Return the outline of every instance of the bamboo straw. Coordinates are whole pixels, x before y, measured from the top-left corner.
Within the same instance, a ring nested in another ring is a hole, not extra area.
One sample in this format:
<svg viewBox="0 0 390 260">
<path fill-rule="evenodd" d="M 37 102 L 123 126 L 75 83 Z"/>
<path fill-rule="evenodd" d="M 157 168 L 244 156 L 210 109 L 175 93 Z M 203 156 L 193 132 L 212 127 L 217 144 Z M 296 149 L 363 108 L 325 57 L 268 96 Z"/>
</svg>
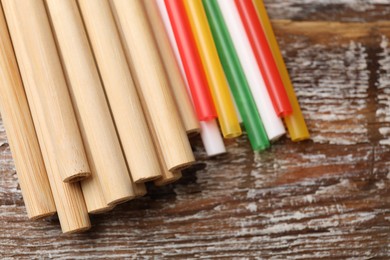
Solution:
<svg viewBox="0 0 390 260">
<path fill-rule="evenodd" d="M 7 134 L 8 141 L 12 152 L 23 197 L 27 211 L 29 219 L 39 219 L 55 214 L 56 210 L 49 182 L 31 116 L 15 56 L 2 9 L 0 5 L 0 107 L 2 116 Z"/>
<path fill-rule="evenodd" d="M 260 151 L 269 147 L 269 143 L 268 138 L 251 92 L 239 59 L 221 12 L 216 1 L 203 0 L 203 3 L 218 51 L 230 88 L 235 99 L 240 113 L 243 117 L 243 121 L 249 140 L 254 151 Z"/>
<path fill-rule="evenodd" d="M 207 20 L 207 18 L 201 1 L 183 0 L 196 43 L 207 78 L 214 103 L 218 115 L 218 119 L 224 138 L 234 138 L 241 135 L 242 133 L 233 101 L 225 75 L 221 64 Z"/>
<path fill-rule="evenodd" d="M 132 178 L 136 183 L 143 182 L 155 179 L 161 177 L 161 171 L 158 158 L 153 143 L 144 115 L 140 101 L 129 70 L 125 55 L 109 4 L 106 0 L 96 1 L 80 0 L 78 1 L 98 67 L 119 135 L 120 139 L 130 170 Z"/>
<path fill-rule="evenodd" d="M 147 191 L 145 183 L 133 183 L 133 187 L 135 192 L 136 198 L 142 197 L 146 195 L 147 193 Z"/>
<path fill-rule="evenodd" d="M 47 140 L 48 133 L 46 127 L 42 123 L 43 112 L 42 107 L 37 104 L 45 101 L 36 98 L 35 94 L 46 85 L 36 86 L 38 79 L 44 79 L 43 72 L 39 68 L 55 73 L 56 79 L 61 83 L 64 76 L 57 64 L 58 55 L 55 51 L 55 47 L 45 9 L 43 2 L 39 0 L 24 1 L 22 0 L 2 0 L 4 11 L 10 31 L 13 42 L 18 63 L 22 73 L 22 77 L 28 97 L 30 96 L 29 103 L 39 142 L 46 168 L 52 192 L 61 226 L 64 233 L 71 233 L 84 231 L 90 228 L 90 221 L 79 183 L 64 183 L 59 173 L 62 169 L 63 163 L 59 161 L 57 150 L 52 143 Z M 32 70 L 37 75 L 42 76 L 35 80 L 32 76 Z M 64 87 L 54 82 L 51 83 L 59 89 Z M 48 68 L 51 66 L 40 64 L 45 62 L 54 67 Z M 51 92 L 53 100 L 55 97 L 56 92 Z M 62 99 L 66 98 L 65 92 L 62 92 Z M 57 108 L 51 107 L 49 108 L 54 110 Z M 72 143 L 72 139 L 67 140 Z M 32 64 L 34 60 L 36 64 Z M 81 156 L 81 152 L 77 155 Z"/>
<path fill-rule="evenodd" d="M 279 117 L 292 115 L 292 108 L 287 94 L 285 89 L 270 47 L 264 31 L 258 18 L 257 13 L 252 1 L 242 0 L 234 0 L 239 13 L 251 45 L 260 70 L 264 78 L 265 84 L 276 112 Z"/>
<path fill-rule="evenodd" d="M 82 183 L 83 190 L 89 211 L 100 211 L 100 208 L 91 208 L 91 198 L 99 197 L 102 191 L 105 199 L 104 211 L 110 205 L 126 201 L 135 197 L 132 183 L 111 116 L 93 56 L 78 8 L 75 0 L 46 0 L 48 11 L 50 15 L 64 67 L 68 80 L 71 95 L 75 108 L 85 145 L 89 162 L 93 170 L 91 180 Z"/>
<path fill-rule="evenodd" d="M 293 114 L 284 118 L 290 137 L 294 141 L 300 141 L 305 140 L 311 138 L 308 130 L 297 98 L 286 66 L 282 55 L 269 18 L 266 9 L 262 0 L 253 0 L 253 2 L 256 7 L 258 15 L 264 31 L 265 31 L 274 58 L 286 90 L 289 99 L 293 109 Z"/>
<path fill-rule="evenodd" d="M 172 183 L 176 181 L 182 177 L 180 172 L 174 171 L 169 170 L 164 159 L 162 149 L 158 141 L 157 134 L 156 130 L 153 127 L 153 125 L 151 117 L 149 113 L 145 113 L 145 115 L 151 134 L 154 143 L 156 148 L 156 152 L 158 156 L 161 170 L 162 169 L 160 178 L 154 181 L 155 186 L 161 186 L 166 185 Z M 146 106 L 143 99 L 141 99 L 143 107 L 144 106 Z M 138 186 L 138 190 L 139 194 L 141 192 Z"/>
<path fill-rule="evenodd" d="M 162 60 L 164 64 L 173 94 L 183 123 L 187 133 L 188 134 L 200 133 L 200 126 L 195 113 L 193 106 L 185 88 L 185 84 L 181 75 L 179 66 L 176 61 L 172 47 L 170 45 L 168 36 L 165 30 L 161 15 L 159 13 L 158 7 L 155 1 L 143 1 L 155 37 Z"/>
<path fill-rule="evenodd" d="M 218 126 L 215 119 L 208 122 L 200 122 L 201 130 L 201 138 L 207 154 L 209 157 L 214 156 L 226 153 L 226 149 Z M 183 64 L 180 56 L 178 47 L 175 38 L 169 17 L 167 11 L 164 0 L 156 0 L 162 19 L 172 47 L 178 64 L 179 64 L 181 74 L 186 86 L 188 94 L 192 102 L 191 93 L 189 88 L 187 79 Z"/>
<path fill-rule="evenodd" d="M 161 178 L 153 182 L 157 186 L 164 186 L 175 182 L 182 178 L 182 173 L 179 171 L 175 171 L 177 172 L 172 172 L 172 176 L 169 178 Z"/>
<path fill-rule="evenodd" d="M 116 15 L 118 26 L 120 27 L 128 61 L 136 83 L 141 99 L 144 104 L 145 113 L 150 117 L 152 125 L 150 127 L 156 131 L 157 140 L 161 148 L 162 154 L 168 170 L 173 171 L 187 167 L 195 161 L 188 138 L 176 107 L 169 87 L 169 83 L 164 71 L 163 65 L 159 56 L 156 44 L 141 1 L 112 0 L 112 9 Z"/>
<path fill-rule="evenodd" d="M 59 173 L 63 181 L 67 182 L 78 181 L 90 175 L 90 171 L 76 119 L 56 48 L 42 0 L 22 1 L 23 0 L 10 1 L 6 0 L 7 11 L 6 14 L 9 19 L 17 19 L 18 23 L 12 28 L 11 33 L 22 76 L 30 105 L 35 107 L 34 109 L 37 113 L 33 115 L 37 128 L 41 128 L 43 132 L 41 143 L 53 150 L 58 163 Z"/>
<path fill-rule="evenodd" d="M 62 230 L 62 232 L 67 234 L 78 233 L 85 231 L 91 228 L 88 212 L 86 207 L 81 188 L 79 183 L 64 183 L 56 172 L 59 170 L 57 164 L 53 160 L 52 155 L 49 155 L 54 151 L 46 150 L 43 154 L 45 162 L 48 161 L 46 167 L 48 170 L 48 174 L 53 195 L 57 209 L 57 211 Z"/>
<path fill-rule="evenodd" d="M 224 18 L 227 27 L 231 37 L 245 74 L 254 99 L 269 139 L 273 142 L 285 134 L 285 129 L 282 120 L 279 118 L 274 109 L 263 78 L 258 66 L 253 52 L 237 9 L 233 0 L 216 0 Z"/>
</svg>

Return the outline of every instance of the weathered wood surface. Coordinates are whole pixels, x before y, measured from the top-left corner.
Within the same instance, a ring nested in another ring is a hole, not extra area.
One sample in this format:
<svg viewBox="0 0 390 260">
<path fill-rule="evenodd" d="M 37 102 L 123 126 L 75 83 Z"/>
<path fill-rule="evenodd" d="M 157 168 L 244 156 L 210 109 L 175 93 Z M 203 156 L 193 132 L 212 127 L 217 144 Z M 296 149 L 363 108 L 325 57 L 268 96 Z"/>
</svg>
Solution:
<svg viewBox="0 0 390 260">
<path fill-rule="evenodd" d="M 103 258 L 159 258 L 164 257 L 193 258 L 250 258 L 254 257 L 280 259 L 329 258 L 390 259 L 390 0 L 268 0 L 267 4 L 273 18 L 276 31 L 312 134 L 312 140 L 298 144 L 291 143 L 286 137 L 264 154 L 254 156 L 245 137 L 227 143 L 229 154 L 210 160 L 206 159 L 199 140 L 192 140 L 199 164 L 184 173 L 184 178 L 178 183 L 162 189 L 149 186 L 149 196 L 120 206 L 110 213 L 92 217 L 93 229 L 86 234 L 67 236 L 62 235 L 56 218 L 34 222 L 28 222 L 4 130 L 0 123 L 0 258 Z"/>
</svg>

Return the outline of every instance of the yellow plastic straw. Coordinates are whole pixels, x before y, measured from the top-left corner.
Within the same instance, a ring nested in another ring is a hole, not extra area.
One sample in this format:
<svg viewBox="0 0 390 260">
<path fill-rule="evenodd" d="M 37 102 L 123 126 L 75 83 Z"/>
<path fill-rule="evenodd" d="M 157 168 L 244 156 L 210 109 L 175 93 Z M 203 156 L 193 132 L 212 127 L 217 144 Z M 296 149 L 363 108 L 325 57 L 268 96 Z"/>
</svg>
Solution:
<svg viewBox="0 0 390 260">
<path fill-rule="evenodd" d="M 197 47 L 201 57 L 202 63 L 206 73 L 213 99 L 217 112 L 219 121 L 224 138 L 233 138 L 241 135 L 242 133 L 232 97 L 230 93 L 229 88 L 213 39 L 208 23 L 206 14 L 201 1 L 184 0 L 186 11 L 190 21 L 192 31 L 196 41 Z"/>
<path fill-rule="evenodd" d="M 280 74 L 291 104 L 293 109 L 293 114 L 284 118 L 287 126 L 288 131 L 292 141 L 300 141 L 311 138 L 309 133 L 303 116 L 287 69 L 283 58 L 276 38 L 271 25 L 263 0 L 253 0 L 253 2 L 256 7 L 259 18 L 267 37 L 270 46 L 275 60 Z"/>
</svg>

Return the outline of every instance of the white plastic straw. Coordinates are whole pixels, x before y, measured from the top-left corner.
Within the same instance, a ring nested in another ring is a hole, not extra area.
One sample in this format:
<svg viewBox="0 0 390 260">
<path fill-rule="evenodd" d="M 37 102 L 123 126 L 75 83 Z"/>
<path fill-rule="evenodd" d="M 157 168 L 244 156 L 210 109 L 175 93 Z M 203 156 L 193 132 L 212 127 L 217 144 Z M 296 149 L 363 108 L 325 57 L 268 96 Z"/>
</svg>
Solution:
<svg viewBox="0 0 390 260">
<path fill-rule="evenodd" d="M 271 100 L 264 82 L 264 80 L 256 60 L 248 38 L 241 20 L 236 6 L 233 0 L 217 0 L 229 32 L 231 36 L 245 74 L 247 78 L 252 94 L 268 136 L 271 141 L 275 141 L 286 133 L 282 120 L 277 115 L 273 107 Z"/>
<path fill-rule="evenodd" d="M 206 122 L 202 121 L 200 122 L 201 130 L 201 136 L 204 147 L 208 156 L 214 156 L 226 153 L 226 150 L 221 133 L 217 124 L 216 120 L 212 120 Z M 170 40 L 171 45 L 173 49 L 180 68 L 181 73 L 186 84 L 188 94 L 192 100 L 191 94 L 190 93 L 187 79 L 177 45 L 171 24 L 165 4 L 164 0 L 156 0 L 162 18 L 168 35 Z"/>
</svg>

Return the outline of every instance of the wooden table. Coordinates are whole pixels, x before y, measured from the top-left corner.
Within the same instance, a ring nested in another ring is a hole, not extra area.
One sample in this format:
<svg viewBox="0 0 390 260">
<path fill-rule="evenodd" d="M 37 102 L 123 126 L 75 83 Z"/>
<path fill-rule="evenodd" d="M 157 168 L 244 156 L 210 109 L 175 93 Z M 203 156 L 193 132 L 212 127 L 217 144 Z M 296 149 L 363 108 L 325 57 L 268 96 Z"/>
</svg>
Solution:
<svg viewBox="0 0 390 260">
<path fill-rule="evenodd" d="M 186 172 L 179 183 L 160 189 L 149 187 L 149 196 L 120 206 L 110 213 L 92 217 L 93 229 L 86 234 L 67 236 L 61 235 L 57 218 L 34 222 L 28 221 L 3 127 L 0 124 L 0 257 L 21 258 L 131 258 L 135 257 L 156 258 L 168 257 L 187 258 L 250 258 L 254 257 L 279 259 L 324 258 L 390 258 L 390 0 L 268 0 L 267 4 L 306 118 L 312 134 L 312 140 L 296 144 L 284 138 L 263 154 L 254 156 L 245 137 L 226 142 L 229 151 L 227 155 L 212 159 L 207 159 L 198 139 L 193 140 L 193 148 L 200 163 Z"/>
</svg>

